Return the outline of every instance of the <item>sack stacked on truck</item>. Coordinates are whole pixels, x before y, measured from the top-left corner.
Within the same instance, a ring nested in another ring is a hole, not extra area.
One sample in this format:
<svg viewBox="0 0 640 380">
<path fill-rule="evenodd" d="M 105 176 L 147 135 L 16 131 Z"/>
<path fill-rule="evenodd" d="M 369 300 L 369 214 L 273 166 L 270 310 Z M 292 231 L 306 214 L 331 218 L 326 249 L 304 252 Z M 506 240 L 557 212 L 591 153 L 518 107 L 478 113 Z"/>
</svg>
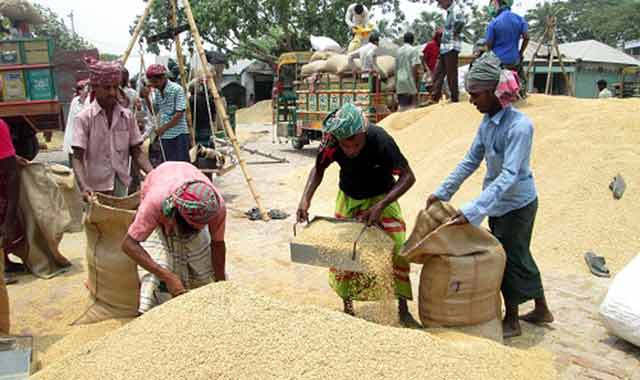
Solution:
<svg viewBox="0 0 640 380">
<path fill-rule="evenodd" d="M 423 264 L 419 289 L 419 312 L 422 323 L 427 327 L 440 326 L 466 326 L 488 322 L 500 316 L 501 307 L 500 288 L 506 262 L 505 252 L 497 239 L 487 231 L 469 224 L 463 225 L 451 225 L 446 222 L 458 213 L 450 204 L 437 202 L 427 210 L 422 210 L 418 216 L 414 229 L 402 253 L 410 262 Z"/>
<path fill-rule="evenodd" d="M 640 255 L 637 255 L 615 278 L 600 308 L 600 315 L 603 323 L 609 332 L 639 347 L 640 347 L 640 298 L 637 293 L 640 286 Z"/>
<path fill-rule="evenodd" d="M 98 194 L 97 198 L 91 202 L 85 220 L 85 231 L 87 239 L 88 286 L 93 303 L 89 308 L 75 323 L 80 324 L 96 323 L 107 319 L 136 317 L 138 313 L 139 293 L 139 283 L 137 266 L 120 248 L 129 226 L 133 220 L 139 203 L 139 193 L 124 198 L 116 198 Z"/>
<path fill-rule="evenodd" d="M 46 165 L 41 163 L 31 163 L 20 172 L 21 190 L 19 204 L 20 223 L 24 229 L 25 237 L 25 242 L 18 247 L 14 253 L 18 256 L 36 277 L 49 279 L 65 271 L 71 264 L 60 252 L 59 245 L 71 222 L 71 218 L 62 193 L 54 181 L 50 168 Z"/>
</svg>

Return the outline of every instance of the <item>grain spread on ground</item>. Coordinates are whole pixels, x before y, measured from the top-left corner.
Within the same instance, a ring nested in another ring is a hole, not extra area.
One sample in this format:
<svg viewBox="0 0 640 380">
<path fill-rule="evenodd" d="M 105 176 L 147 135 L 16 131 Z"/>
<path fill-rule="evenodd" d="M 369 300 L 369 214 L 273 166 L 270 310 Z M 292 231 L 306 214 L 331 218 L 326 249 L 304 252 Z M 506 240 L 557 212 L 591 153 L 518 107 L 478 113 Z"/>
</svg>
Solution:
<svg viewBox="0 0 640 380">
<path fill-rule="evenodd" d="M 615 274 L 637 254 L 640 243 L 637 232 L 637 217 L 640 213 L 640 191 L 633 190 L 640 182 L 640 131 L 638 123 L 639 99 L 590 100 L 558 96 L 531 95 L 527 100 L 516 105 L 534 122 L 534 136 L 532 166 L 540 200 L 532 244 L 533 255 L 543 267 L 571 273 L 588 273 L 583 258 L 584 251 L 593 250 L 605 257 L 610 268 Z M 483 116 L 469 103 L 431 105 L 426 108 L 392 115 L 380 123 L 394 138 L 409 161 L 417 178 L 417 183 L 400 201 L 406 221 L 413 223 L 417 214 L 424 206 L 427 195 L 433 192 L 462 159 L 470 146 Z M 311 206 L 311 213 L 320 215 L 332 212 L 338 185 L 338 165 L 333 165 L 325 174 L 323 183 L 317 191 Z M 478 171 L 465 183 L 451 202 L 458 208 L 478 196 L 481 190 L 485 167 L 483 163 Z M 621 200 L 614 200 L 608 186 L 612 178 L 620 172 L 627 182 L 627 191 Z M 295 171 L 292 186 L 302 192 L 310 167 Z"/>
<path fill-rule="evenodd" d="M 240 109 L 236 111 L 236 124 L 270 124 L 272 121 L 272 100 L 271 99 L 258 102 L 252 106 Z"/>
<path fill-rule="evenodd" d="M 380 326 L 337 312 L 310 306 L 300 306 L 266 297 L 230 282 L 209 285 L 177 298 L 155 309 L 113 333 L 85 346 L 35 375 L 34 380 L 118 379 L 145 380 L 176 378 L 193 380 L 226 379 L 331 379 L 337 378 L 474 380 L 479 379 L 505 380 L 532 379 L 543 380 L 556 378 L 550 355 L 541 351 L 522 351 L 508 348 L 489 341 L 471 338 L 461 342 L 444 340 L 421 331 Z"/>
</svg>

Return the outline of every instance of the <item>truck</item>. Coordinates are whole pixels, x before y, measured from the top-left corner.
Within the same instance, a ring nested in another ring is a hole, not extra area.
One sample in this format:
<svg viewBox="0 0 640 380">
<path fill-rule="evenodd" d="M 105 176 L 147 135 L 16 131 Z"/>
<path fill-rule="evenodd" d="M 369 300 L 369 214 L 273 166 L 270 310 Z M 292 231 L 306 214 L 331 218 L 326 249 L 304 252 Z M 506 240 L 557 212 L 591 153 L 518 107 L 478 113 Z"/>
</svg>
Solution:
<svg viewBox="0 0 640 380">
<path fill-rule="evenodd" d="M 306 77 L 302 75 L 302 67 L 311 61 L 312 51 L 283 53 L 279 58 L 273 95 L 273 122 L 278 140 L 284 139 L 289 141 L 294 149 L 299 150 L 313 141 L 322 140 L 322 123 L 325 117 L 348 101 L 362 108 L 370 122 L 377 123 L 397 110 L 395 91 L 395 77 L 384 80 L 374 73 L 372 78 L 364 78 L 362 73 L 339 75 L 328 73 L 314 74 Z M 418 106 L 430 105 L 430 95 L 424 83 L 421 84 L 417 99 Z M 470 60 L 470 56 L 461 56 L 459 60 L 460 64 L 467 64 Z M 418 74 L 422 72 L 421 66 Z"/>
<path fill-rule="evenodd" d="M 42 132 L 49 133 L 54 130 L 62 130 L 63 116 L 62 106 L 58 99 L 58 95 L 55 83 L 53 60 L 53 41 L 48 38 L 19 38 L 0 41 L 0 77 L 2 82 L 0 100 L 0 118 L 4 119 L 10 126 L 14 140 L 20 142 L 16 148 L 19 154 L 28 159 L 33 159 L 37 153 L 38 149 L 36 134 Z"/>
</svg>

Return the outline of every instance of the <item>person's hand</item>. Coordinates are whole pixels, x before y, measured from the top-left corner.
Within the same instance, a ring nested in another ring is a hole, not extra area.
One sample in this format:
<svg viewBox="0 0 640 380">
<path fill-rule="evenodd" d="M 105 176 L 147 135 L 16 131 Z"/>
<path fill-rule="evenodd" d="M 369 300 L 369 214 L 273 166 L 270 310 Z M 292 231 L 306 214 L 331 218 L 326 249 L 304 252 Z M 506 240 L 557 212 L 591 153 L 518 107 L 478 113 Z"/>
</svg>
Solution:
<svg viewBox="0 0 640 380">
<path fill-rule="evenodd" d="M 163 280 L 167 286 L 168 290 L 173 297 L 176 297 L 186 293 L 186 289 L 185 289 L 181 280 L 178 276 L 174 274 L 169 272 Z"/>
<path fill-rule="evenodd" d="M 426 204 L 426 209 L 429 209 L 431 205 L 435 203 L 440 201 L 441 200 L 434 195 L 435 194 L 430 194 L 427 199 Z"/>
<path fill-rule="evenodd" d="M 382 203 L 377 203 L 372 207 L 359 215 L 357 219 L 361 222 L 365 223 L 367 226 L 371 226 L 379 222 L 382 214 L 385 207 Z"/>
<path fill-rule="evenodd" d="M 299 205 L 298 207 L 297 214 L 297 219 L 298 223 L 308 222 L 309 220 L 309 213 L 308 215 L 309 204 L 306 200 L 302 200 Z"/>
<path fill-rule="evenodd" d="M 448 224 L 453 225 L 462 225 L 470 223 L 463 213 L 459 213 L 459 214 L 451 218 L 451 219 L 448 223 Z"/>
<path fill-rule="evenodd" d="M 85 189 L 83 192 L 83 197 L 84 201 L 88 203 L 95 195 L 93 191 L 90 189 Z"/>
<path fill-rule="evenodd" d="M 16 157 L 17 165 L 18 167 L 23 168 L 27 166 L 30 162 L 26 159 L 18 155 Z"/>
</svg>

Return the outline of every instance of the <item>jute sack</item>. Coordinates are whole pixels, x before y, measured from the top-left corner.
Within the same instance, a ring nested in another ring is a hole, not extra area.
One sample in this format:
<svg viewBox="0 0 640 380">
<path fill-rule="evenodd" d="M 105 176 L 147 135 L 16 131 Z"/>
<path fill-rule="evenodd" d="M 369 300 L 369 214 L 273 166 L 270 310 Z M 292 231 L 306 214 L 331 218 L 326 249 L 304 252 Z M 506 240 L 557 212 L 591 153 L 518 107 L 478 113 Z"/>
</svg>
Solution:
<svg viewBox="0 0 640 380">
<path fill-rule="evenodd" d="M 317 51 L 312 54 L 312 55 L 310 59 L 310 62 L 320 61 L 325 61 L 329 59 L 329 58 L 337 53 L 329 51 Z"/>
<path fill-rule="evenodd" d="M 10 310 L 8 294 L 5 280 L 4 275 L 4 259 L 0 261 L 0 335 L 9 335 L 10 331 Z M 2 258 L 4 257 L 4 252 L 2 248 L 3 242 L 1 235 L 0 237 L 0 254 Z"/>
<path fill-rule="evenodd" d="M 44 22 L 42 15 L 28 0 L 0 0 L 0 13 L 6 17 L 14 21 L 23 21 L 30 24 L 40 24 Z"/>
<path fill-rule="evenodd" d="M 21 190 L 19 202 L 19 213 L 24 228 L 25 238 L 25 243 L 20 245 L 13 253 L 18 256 L 36 277 L 48 279 L 66 271 L 71 264 L 59 251 L 59 245 L 68 226 L 71 222 L 71 218 L 62 194 L 55 182 L 50 170 L 44 163 L 31 163 L 22 169 L 20 177 L 21 185 Z"/>
<path fill-rule="evenodd" d="M 392 77 L 395 75 L 396 67 L 395 62 L 395 58 L 391 56 L 381 56 L 377 58 L 377 62 L 378 66 L 383 73 L 386 78 Z"/>
<path fill-rule="evenodd" d="M 133 220 L 139 203 L 139 194 L 137 193 L 125 198 L 116 198 L 100 194 L 89 204 L 89 208 L 85 218 L 85 231 L 87 239 L 88 286 L 92 303 L 87 310 L 74 324 L 82 324 L 96 323 L 107 319 L 136 317 L 138 313 L 139 291 L 139 283 L 136 263 L 129 258 L 120 248 L 129 226 Z"/>
<path fill-rule="evenodd" d="M 326 62 L 328 61 L 319 60 L 317 61 L 311 62 L 303 66 L 302 65 L 301 72 L 302 76 L 309 76 L 316 73 L 322 73 L 327 71 L 326 68 Z"/>
<path fill-rule="evenodd" d="M 82 231 L 83 227 L 83 215 L 84 203 L 73 173 L 71 169 L 63 165 L 51 165 L 50 168 L 52 177 L 62 194 L 71 218 L 70 222 L 64 232 L 73 233 Z"/>
<path fill-rule="evenodd" d="M 326 61 L 325 71 L 337 75 L 345 74 L 350 72 L 354 70 L 349 64 L 348 56 L 343 54 L 335 54 Z M 361 70 L 361 64 L 359 59 L 355 59 L 354 62 L 356 70 Z"/>
<path fill-rule="evenodd" d="M 499 241 L 487 231 L 469 224 L 463 225 L 450 225 L 445 222 L 457 214 L 455 209 L 446 203 L 437 202 L 427 210 L 423 210 L 419 215 L 414 229 L 402 253 L 410 262 L 423 264 L 419 288 L 419 312 L 422 324 L 429 327 L 438 326 L 469 326 L 487 322 L 499 317 L 501 308 L 500 288 L 506 262 L 506 255 Z"/>
</svg>

